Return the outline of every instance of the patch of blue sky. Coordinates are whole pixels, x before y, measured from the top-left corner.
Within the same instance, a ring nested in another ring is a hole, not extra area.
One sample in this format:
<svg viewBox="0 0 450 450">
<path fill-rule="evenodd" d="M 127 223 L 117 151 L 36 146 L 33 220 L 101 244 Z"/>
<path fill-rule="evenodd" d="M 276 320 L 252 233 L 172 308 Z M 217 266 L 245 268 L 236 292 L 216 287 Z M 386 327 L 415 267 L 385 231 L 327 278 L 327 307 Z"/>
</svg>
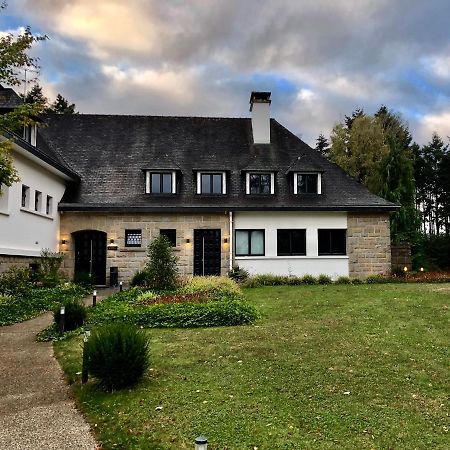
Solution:
<svg viewBox="0 0 450 450">
<path fill-rule="evenodd" d="M 430 95 L 435 95 L 433 96 L 439 95 L 440 91 L 438 87 L 434 85 L 422 75 L 417 70 L 408 69 L 403 71 L 399 74 L 399 78 L 404 82 L 409 84 L 417 90 L 423 93 Z"/>
<path fill-rule="evenodd" d="M 255 73 L 249 76 L 249 81 L 250 81 L 261 90 L 276 91 L 285 95 L 295 95 L 298 90 L 298 86 L 292 81 L 282 76 L 277 74 L 265 73 Z"/>
</svg>

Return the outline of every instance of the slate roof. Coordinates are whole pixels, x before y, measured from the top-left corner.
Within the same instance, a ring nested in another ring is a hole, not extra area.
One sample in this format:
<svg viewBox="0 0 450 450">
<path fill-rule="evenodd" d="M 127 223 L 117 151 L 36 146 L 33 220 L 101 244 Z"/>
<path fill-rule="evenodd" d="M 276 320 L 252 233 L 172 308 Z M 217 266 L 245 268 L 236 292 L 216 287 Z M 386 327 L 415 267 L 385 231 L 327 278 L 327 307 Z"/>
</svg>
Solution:
<svg viewBox="0 0 450 450">
<path fill-rule="evenodd" d="M 44 117 L 49 126 L 39 129 L 37 147 L 46 149 L 62 158 L 81 178 L 80 183 L 68 189 L 60 205 L 60 210 L 99 211 L 162 211 L 175 212 L 183 210 L 196 211 L 281 210 L 393 211 L 397 206 L 374 195 L 337 166 L 331 163 L 276 121 L 271 118 L 271 144 L 253 144 L 250 118 L 167 117 L 151 116 L 80 115 L 51 115 Z M 145 194 L 145 169 L 168 169 L 178 171 L 177 194 Z M 227 195 L 199 195 L 195 193 L 196 170 L 227 171 Z M 275 195 L 245 195 L 245 170 L 276 171 Z M 322 194 L 293 195 L 293 171 L 322 171 Z"/>
<path fill-rule="evenodd" d="M 0 110 L 11 110 L 18 106 L 22 105 L 23 101 L 17 93 L 11 88 L 6 88 L 0 85 Z"/>
</svg>

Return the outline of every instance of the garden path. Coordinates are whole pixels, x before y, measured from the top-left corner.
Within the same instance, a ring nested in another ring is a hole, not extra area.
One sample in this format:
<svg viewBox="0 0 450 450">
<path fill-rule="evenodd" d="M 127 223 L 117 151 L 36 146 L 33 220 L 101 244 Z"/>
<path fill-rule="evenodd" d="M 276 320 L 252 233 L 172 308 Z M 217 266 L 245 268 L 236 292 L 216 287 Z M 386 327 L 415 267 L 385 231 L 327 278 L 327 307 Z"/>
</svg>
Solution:
<svg viewBox="0 0 450 450">
<path fill-rule="evenodd" d="M 51 323 L 52 319 L 51 313 L 47 313 L 28 321 L 0 328 L 0 449 L 17 450 L 44 450 L 92 450 L 97 448 L 97 444 L 80 412 L 76 408 L 74 402 L 70 396 L 69 389 L 64 379 L 62 370 L 54 357 L 52 343 L 38 343 L 35 339 L 37 333 Z M 111 293 L 110 289 L 98 290 L 98 301 Z M 92 305 L 92 296 L 84 298 L 85 304 Z"/>
</svg>

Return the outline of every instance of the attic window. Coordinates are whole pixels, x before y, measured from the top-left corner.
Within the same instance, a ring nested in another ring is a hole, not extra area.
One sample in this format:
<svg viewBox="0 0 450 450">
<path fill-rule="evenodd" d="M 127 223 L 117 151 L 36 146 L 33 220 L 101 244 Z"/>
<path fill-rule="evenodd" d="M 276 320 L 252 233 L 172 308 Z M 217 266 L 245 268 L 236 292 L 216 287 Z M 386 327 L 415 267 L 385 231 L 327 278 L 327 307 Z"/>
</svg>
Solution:
<svg viewBox="0 0 450 450">
<path fill-rule="evenodd" d="M 246 175 L 246 194 L 258 195 L 259 194 L 274 194 L 275 174 L 270 172 L 262 173 L 256 173 L 247 172 Z"/>
<path fill-rule="evenodd" d="M 226 172 L 197 172 L 197 194 L 226 194 Z"/>
<path fill-rule="evenodd" d="M 322 178 L 320 173 L 294 173 L 294 194 L 321 194 L 321 178 Z"/>
<path fill-rule="evenodd" d="M 176 171 L 146 171 L 146 188 L 145 192 L 153 194 L 176 194 Z"/>
</svg>

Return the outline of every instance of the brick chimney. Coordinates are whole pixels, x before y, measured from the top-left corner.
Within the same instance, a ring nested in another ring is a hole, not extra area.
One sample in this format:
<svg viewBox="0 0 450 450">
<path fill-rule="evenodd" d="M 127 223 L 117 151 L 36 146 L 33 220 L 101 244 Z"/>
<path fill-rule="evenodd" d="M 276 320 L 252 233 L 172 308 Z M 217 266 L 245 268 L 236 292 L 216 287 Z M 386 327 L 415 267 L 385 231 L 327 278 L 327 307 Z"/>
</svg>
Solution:
<svg viewBox="0 0 450 450">
<path fill-rule="evenodd" d="M 254 144 L 270 144 L 270 116 L 271 92 L 254 92 L 251 93 L 250 102 L 250 107 L 252 126 L 253 138 Z"/>
</svg>

